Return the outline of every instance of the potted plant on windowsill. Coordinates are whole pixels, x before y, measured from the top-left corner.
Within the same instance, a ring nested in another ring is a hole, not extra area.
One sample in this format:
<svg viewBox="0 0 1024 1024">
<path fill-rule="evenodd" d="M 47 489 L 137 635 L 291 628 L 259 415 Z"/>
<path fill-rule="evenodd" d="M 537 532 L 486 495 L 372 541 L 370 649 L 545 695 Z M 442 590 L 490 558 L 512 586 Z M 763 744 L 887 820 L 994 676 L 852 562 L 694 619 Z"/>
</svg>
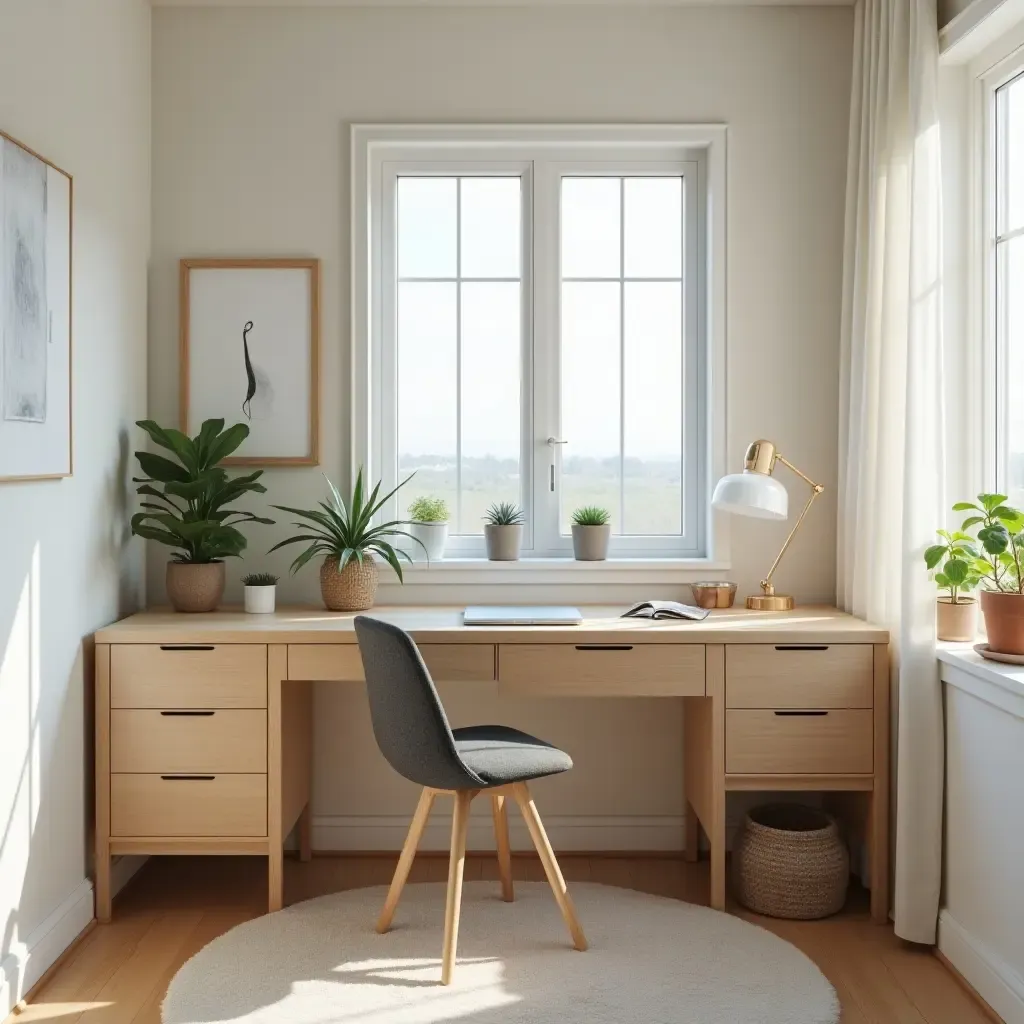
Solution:
<svg viewBox="0 0 1024 1024">
<path fill-rule="evenodd" d="M 409 532 L 423 547 L 428 562 L 442 559 L 448 534 L 449 512 L 446 502 L 442 498 L 423 496 L 419 496 L 410 504 L 408 511 L 410 517 Z"/>
<path fill-rule="evenodd" d="M 610 513 L 606 509 L 596 506 L 584 506 L 575 510 L 572 515 L 572 538 L 575 559 L 583 561 L 607 560 L 611 534 Z"/>
<path fill-rule="evenodd" d="M 293 523 L 301 532 L 274 545 L 271 552 L 295 543 L 307 543 L 307 547 L 293 561 L 291 571 L 295 573 L 317 555 L 323 555 L 320 571 L 321 594 L 327 610 L 338 611 L 365 610 L 373 606 L 379 579 L 377 556 L 392 566 L 400 582 L 404 582 L 401 559 L 412 562 L 410 554 L 392 545 L 393 538 L 404 537 L 421 543 L 404 528 L 410 525 L 407 520 L 394 520 L 375 525 L 373 518 L 411 476 L 383 497 L 378 497 L 380 485 L 379 481 L 367 497 L 364 491 L 363 472 L 360 467 L 349 502 L 345 502 L 335 485 L 325 476 L 330 493 L 330 502 L 318 502 L 319 508 L 310 510 L 281 506 L 275 508 L 299 517 L 303 522 Z"/>
<path fill-rule="evenodd" d="M 977 539 L 985 553 L 973 559 L 971 569 L 981 580 L 984 588 L 980 593 L 981 610 L 984 617 L 989 647 L 993 652 L 1024 656 L 1024 575 L 1021 570 L 1024 556 L 1024 513 L 1006 504 L 1007 499 L 1005 495 L 984 493 L 978 496 L 977 503 L 963 502 L 953 505 L 954 510 L 970 513 L 961 526 L 963 531 L 977 527 Z"/>
<path fill-rule="evenodd" d="M 244 609 L 246 613 L 265 614 L 274 613 L 276 598 L 276 585 L 280 579 L 276 575 L 264 572 L 246 574 L 242 579 L 244 590 Z"/>
<path fill-rule="evenodd" d="M 507 561 L 517 561 L 520 553 L 525 516 L 523 510 L 518 504 L 511 502 L 500 502 L 491 505 L 484 514 L 484 532 L 488 560 Z"/>
<path fill-rule="evenodd" d="M 970 535 L 962 530 L 952 533 L 941 529 L 936 532 L 941 542 L 926 548 L 924 555 L 927 569 L 934 572 L 933 578 L 942 593 L 936 600 L 936 635 L 940 641 L 973 641 L 977 631 L 977 601 L 968 594 L 982 581 L 974 566 L 980 556 Z"/>
<path fill-rule="evenodd" d="M 226 507 L 247 493 L 267 491 L 258 481 L 262 471 L 232 478 L 218 465 L 248 437 L 249 427 L 238 423 L 224 430 L 224 419 L 209 419 L 202 424 L 199 434 L 193 439 L 178 430 L 162 428 L 151 419 L 136 422 L 156 444 L 171 453 L 173 460 L 155 453 L 139 451 L 135 454 L 145 478 L 133 478 L 139 494 L 148 499 L 141 502 L 142 510 L 131 517 L 132 534 L 176 548 L 166 566 L 166 590 L 172 606 L 179 612 L 206 612 L 215 610 L 223 595 L 225 583 L 225 558 L 239 556 L 248 542 L 237 526 L 245 521 L 273 525 L 273 520 Z"/>
</svg>

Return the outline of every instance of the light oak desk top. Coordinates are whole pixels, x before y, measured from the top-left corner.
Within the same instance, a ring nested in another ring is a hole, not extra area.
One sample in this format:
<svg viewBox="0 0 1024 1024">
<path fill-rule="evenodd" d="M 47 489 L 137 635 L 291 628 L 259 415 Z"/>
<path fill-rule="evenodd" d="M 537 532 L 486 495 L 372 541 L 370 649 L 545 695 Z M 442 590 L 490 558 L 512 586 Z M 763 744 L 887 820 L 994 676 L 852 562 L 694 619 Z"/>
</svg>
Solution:
<svg viewBox="0 0 1024 1024">
<path fill-rule="evenodd" d="M 622 619 L 623 606 L 579 606 L 585 622 L 576 626 L 464 626 L 461 606 L 392 606 L 375 608 L 363 613 L 401 626 L 421 642 L 468 643 L 571 643 L 582 638 L 589 643 L 799 644 L 888 643 L 889 632 L 827 606 L 802 607 L 786 612 L 767 613 L 739 608 L 716 610 L 702 621 Z M 357 613 L 338 613 L 315 608 L 286 608 L 271 614 L 247 614 L 235 608 L 206 614 L 184 614 L 162 609 L 141 612 L 97 631 L 96 643 L 162 643 L 171 635 L 176 643 L 356 643 L 353 621 Z"/>
<path fill-rule="evenodd" d="M 872 864 L 872 911 L 877 920 L 888 919 L 889 632 L 829 607 L 804 607 L 776 614 L 738 608 L 714 611 L 703 621 L 621 619 L 622 606 L 581 606 L 581 626 L 464 626 L 462 607 L 378 607 L 366 613 L 401 626 L 417 640 L 428 667 L 439 681 L 496 682 L 498 694 L 549 697 L 660 697 L 680 699 L 686 816 L 685 857 L 696 859 L 700 826 L 711 850 L 711 906 L 725 906 L 726 791 L 821 790 L 848 826 L 851 841 L 867 840 Z M 361 685 L 363 674 L 351 613 L 286 608 L 273 614 L 246 614 L 238 609 L 191 615 L 162 610 L 145 611 L 97 631 L 96 645 L 97 918 L 110 919 L 110 857 L 130 853 L 246 853 L 268 857 L 270 910 L 283 905 L 283 841 L 298 823 L 301 855 L 309 857 L 313 682 Z"/>
</svg>

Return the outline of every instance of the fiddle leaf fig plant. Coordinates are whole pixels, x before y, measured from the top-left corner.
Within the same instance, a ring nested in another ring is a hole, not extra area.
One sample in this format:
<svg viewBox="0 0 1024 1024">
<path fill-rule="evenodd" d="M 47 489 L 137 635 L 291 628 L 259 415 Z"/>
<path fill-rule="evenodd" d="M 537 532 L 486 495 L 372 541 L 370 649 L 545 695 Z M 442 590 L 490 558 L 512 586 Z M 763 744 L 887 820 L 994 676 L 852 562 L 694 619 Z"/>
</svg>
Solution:
<svg viewBox="0 0 1024 1024">
<path fill-rule="evenodd" d="M 984 551 L 971 550 L 971 571 L 987 589 L 1005 593 L 1024 594 L 1024 574 L 1022 568 L 1024 545 L 1024 513 L 1006 504 L 1008 496 L 992 493 L 978 494 L 977 502 L 957 502 L 952 509 L 969 513 L 962 523 L 963 532 L 977 526 L 977 539 Z"/>
<path fill-rule="evenodd" d="M 981 580 L 975 564 L 980 558 L 971 536 L 963 531 L 951 532 L 941 529 L 936 532 L 941 541 L 927 548 L 924 555 L 927 568 L 935 573 L 933 579 L 941 591 L 947 592 L 953 604 L 960 603 L 971 590 L 977 587 Z"/>
</svg>

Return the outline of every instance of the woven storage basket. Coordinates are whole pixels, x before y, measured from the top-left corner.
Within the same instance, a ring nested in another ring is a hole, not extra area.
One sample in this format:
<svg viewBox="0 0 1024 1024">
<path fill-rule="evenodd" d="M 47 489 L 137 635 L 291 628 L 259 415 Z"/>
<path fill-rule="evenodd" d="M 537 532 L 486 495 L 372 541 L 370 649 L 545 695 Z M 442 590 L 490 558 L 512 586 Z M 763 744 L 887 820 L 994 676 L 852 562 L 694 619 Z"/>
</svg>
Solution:
<svg viewBox="0 0 1024 1024">
<path fill-rule="evenodd" d="M 773 917 L 799 919 L 821 918 L 838 912 L 844 906 L 849 879 L 849 856 L 835 820 L 823 811 L 796 804 L 770 804 L 751 810 L 746 817 L 741 835 L 732 856 L 733 889 L 737 900 L 752 911 Z"/>
<path fill-rule="evenodd" d="M 326 608 L 333 611 L 356 611 L 372 608 L 378 584 L 378 568 L 372 556 L 365 554 L 361 564 L 355 559 L 350 560 L 340 573 L 337 568 L 337 558 L 329 555 L 322 564 L 320 572 L 320 580 L 322 597 Z"/>
</svg>

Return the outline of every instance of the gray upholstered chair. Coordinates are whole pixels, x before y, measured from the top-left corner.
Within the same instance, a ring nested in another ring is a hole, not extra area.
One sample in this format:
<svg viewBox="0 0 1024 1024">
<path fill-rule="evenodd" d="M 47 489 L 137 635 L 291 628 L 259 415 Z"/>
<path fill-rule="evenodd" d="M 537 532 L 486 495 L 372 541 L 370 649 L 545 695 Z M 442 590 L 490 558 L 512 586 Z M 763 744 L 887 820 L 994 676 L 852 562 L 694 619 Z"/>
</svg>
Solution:
<svg viewBox="0 0 1024 1024">
<path fill-rule="evenodd" d="M 430 675 L 411 636 L 396 626 L 365 616 L 357 616 L 355 624 L 367 684 L 373 729 L 380 751 L 398 773 L 423 788 L 376 930 L 383 934 L 390 926 L 436 795 L 451 794 L 455 800 L 448 881 L 441 981 L 449 985 L 455 961 L 469 809 L 473 798 L 485 790 L 491 798 L 503 900 L 514 900 L 505 798 L 510 794 L 519 806 L 576 950 L 586 950 L 587 944 L 562 875 L 527 786 L 527 781 L 564 772 L 573 766 L 569 755 L 519 730 L 496 725 L 451 729 Z"/>
</svg>

